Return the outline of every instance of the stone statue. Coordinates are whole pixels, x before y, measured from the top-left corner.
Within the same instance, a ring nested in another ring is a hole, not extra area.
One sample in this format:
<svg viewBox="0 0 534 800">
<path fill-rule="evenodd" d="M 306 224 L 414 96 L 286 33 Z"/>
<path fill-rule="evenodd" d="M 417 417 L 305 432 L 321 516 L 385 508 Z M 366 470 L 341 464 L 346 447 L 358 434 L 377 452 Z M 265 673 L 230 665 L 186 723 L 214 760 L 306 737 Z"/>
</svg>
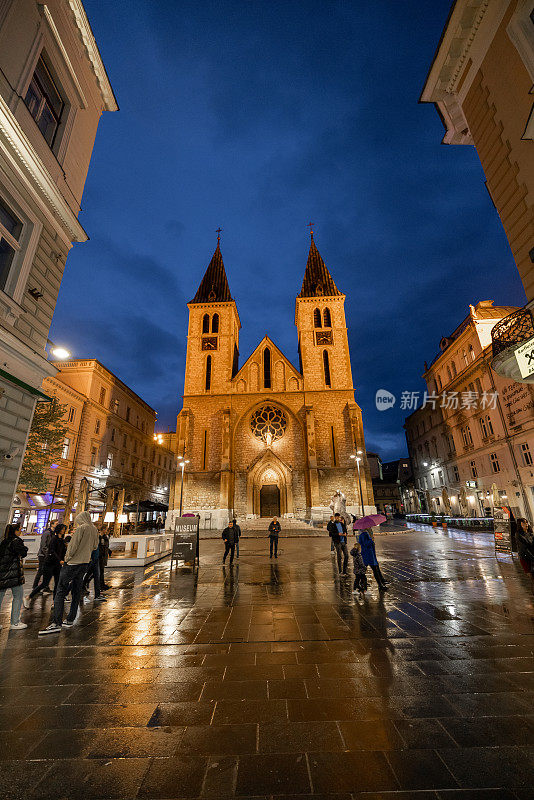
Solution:
<svg viewBox="0 0 534 800">
<path fill-rule="evenodd" d="M 347 527 L 352 524 L 352 520 L 351 516 L 347 513 L 346 506 L 346 496 L 338 489 L 332 497 L 331 496 L 330 506 L 329 506 L 333 514 L 339 513 L 346 523 Z"/>
</svg>

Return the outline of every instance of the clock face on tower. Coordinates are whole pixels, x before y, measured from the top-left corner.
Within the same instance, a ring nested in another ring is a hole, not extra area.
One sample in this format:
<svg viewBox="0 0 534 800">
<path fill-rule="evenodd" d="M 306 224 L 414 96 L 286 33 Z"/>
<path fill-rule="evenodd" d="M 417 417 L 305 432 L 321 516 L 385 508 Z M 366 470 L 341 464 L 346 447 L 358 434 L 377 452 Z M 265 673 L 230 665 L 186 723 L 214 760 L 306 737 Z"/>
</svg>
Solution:
<svg viewBox="0 0 534 800">
<path fill-rule="evenodd" d="M 202 342 L 202 350 L 204 351 L 208 350 L 209 351 L 217 350 L 217 336 L 213 337 L 203 337 Z"/>
<path fill-rule="evenodd" d="M 316 331 L 316 345 L 329 345 L 333 343 L 332 331 L 328 330 L 329 331 Z"/>
</svg>

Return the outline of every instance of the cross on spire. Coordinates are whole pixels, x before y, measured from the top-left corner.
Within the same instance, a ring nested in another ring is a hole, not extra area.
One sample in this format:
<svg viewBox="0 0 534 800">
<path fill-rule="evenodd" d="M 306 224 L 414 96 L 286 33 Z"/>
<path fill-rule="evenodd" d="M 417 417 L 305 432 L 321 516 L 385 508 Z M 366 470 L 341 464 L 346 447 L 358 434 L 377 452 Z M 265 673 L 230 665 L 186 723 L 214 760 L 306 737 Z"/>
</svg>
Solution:
<svg viewBox="0 0 534 800">
<path fill-rule="evenodd" d="M 218 243 L 220 243 L 220 233 L 222 232 L 222 228 L 220 226 L 217 230 L 216 228 L 217 238 Z"/>
<path fill-rule="evenodd" d="M 310 221 L 307 225 L 310 229 L 310 234 L 312 241 L 313 239 L 313 227 L 314 223 Z"/>
</svg>

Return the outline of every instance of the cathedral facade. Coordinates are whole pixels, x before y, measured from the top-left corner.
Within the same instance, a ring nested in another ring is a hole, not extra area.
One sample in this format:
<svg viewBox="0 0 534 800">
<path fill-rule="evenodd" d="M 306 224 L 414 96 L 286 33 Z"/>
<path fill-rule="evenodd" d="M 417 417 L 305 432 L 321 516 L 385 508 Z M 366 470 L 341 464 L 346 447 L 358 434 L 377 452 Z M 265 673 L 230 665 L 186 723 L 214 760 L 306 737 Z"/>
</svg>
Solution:
<svg viewBox="0 0 534 800">
<path fill-rule="evenodd" d="M 313 234 L 300 295 L 296 299 L 295 321 L 298 335 L 299 368 L 294 365 L 266 335 L 243 365 L 239 366 L 239 312 L 231 294 L 219 243 L 193 300 L 188 304 L 189 320 L 183 407 L 178 415 L 174 447 L 178 457 L 186 460 L 182 499 L 184 512 L 199 513 L 203 523 L 215 528 L 224 526 L 233 513 L 241 523 L 253 518 L 278 516 L 288 519 L 322 519 L 330 514 L 331 497 L 338 491 L 345 495 L 349 513 L 361 514 L 375 511 L 371 481 L 365 450 L 361 410 L 355 401 L 344 308 L 345 296 L 337 288 L 315 244 Z M 174 514 L 179 513 L 181 486 L 178 474 L 174 494 Z M 354 457 L 360 451 L 361 494 Z"/>
</svg>

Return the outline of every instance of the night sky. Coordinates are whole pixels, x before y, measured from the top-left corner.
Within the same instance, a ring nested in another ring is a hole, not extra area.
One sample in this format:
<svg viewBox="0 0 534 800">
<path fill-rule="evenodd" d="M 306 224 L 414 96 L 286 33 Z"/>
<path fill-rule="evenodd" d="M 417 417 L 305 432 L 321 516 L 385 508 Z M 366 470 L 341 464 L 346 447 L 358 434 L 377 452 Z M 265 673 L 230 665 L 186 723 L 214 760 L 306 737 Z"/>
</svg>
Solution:
<svg viewBox="0 0 534 800">
<path fill-rule="evenodd" d="M 405 454 L 402 410 L 376 411 L 375 390 L 421 390 L 423 362 L 434 358 L 440 338 L 453 330 L 478 300 L 493 299 L 497 304 L 524 305 L 525 298 L 501 224 L 484 185 L 484 177 L 474 148 L 441 146 L 443 128 L 435 108 L 417 102 L 451 3 L 441 0 L 426 2 L 267 0 L 164 2 L 160 0 L 85 0 L 85 6 L 121 110 L 102 116 L 79 218 L 91 238 L 70 253 L 50 336 L 78 358 L 98 358 L 159 412 L 160 429 L 174 428 L 183 388 L 188 302 L 193 297 L 216 245 L 216 227 L 223 227 L 221 247 L 231 290 L 241 317 L 240 366 L 265 334 L 298 366 L 294 303 L 300 289 L 309 247 L 308 221 L 314 221 L 316 243 L 339 288 L 345 293 L 356 400 L 362 406 L 367 447 L 388 460 Z"/>
</svg>

